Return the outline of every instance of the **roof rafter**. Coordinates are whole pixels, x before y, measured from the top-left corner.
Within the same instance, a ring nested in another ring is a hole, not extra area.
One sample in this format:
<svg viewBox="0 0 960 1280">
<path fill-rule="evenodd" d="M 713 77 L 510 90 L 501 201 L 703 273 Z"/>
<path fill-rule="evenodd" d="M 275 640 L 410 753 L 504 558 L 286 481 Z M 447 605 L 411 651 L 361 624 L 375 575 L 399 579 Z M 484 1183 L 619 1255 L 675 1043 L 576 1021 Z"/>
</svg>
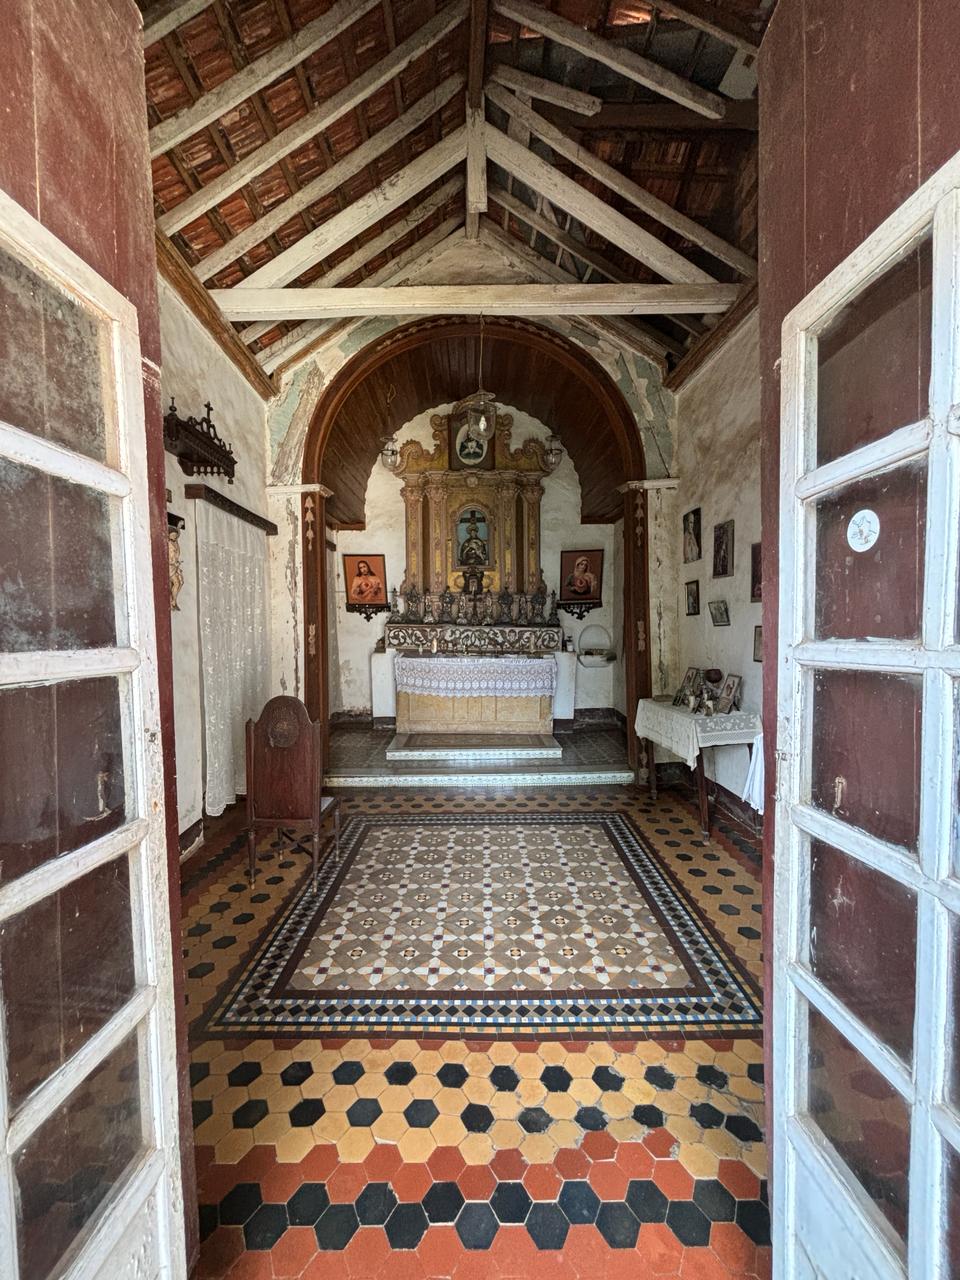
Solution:
<svg viewBox="0 0 960 1280">
<path fill-rule="evenodd" d="M 494 0 L 494 6 L 498 13 L 559 43 L 563 44 L 590 59 L 602 63 L 623 76 L 708 117 L 722 118 L 725 111 L 724 99 L 642 56 L 605 40 L 570 21 L 524 0 Z"/>
<path fill-rule="evenodd" d="M 653 195 L 572 139 L 500 85 L 488 86 L 488 98 L 510 116 L 517 118 L 543 142 L 661 224 L 681 235 L 748 278 L 757 278 L 757 264 L 750 256 Z"/>
<path fill-rule="evenodd" d="M 756 55 L 760 46 L 760 36 L 734 14 L 721 10 L 715 5 L 705 3 L 701 0 L 683 0 L 679 3 L 669 0 L 656 0 L 656 7 L 663 16 L 676 19 L 744 52 L 749 55 Z"/>
<path fill-rule="evenodd" d="M 581 115 L 591 116 L 601 111 L 602 99 L 573 88 L 528 73 L 503 62 L 493 67 L 489 80 L 515 92 L 536 100 L 550 103 Z"/>
<path fill-rule="evenodd" d="M 157 0 L 143 15 L 142 42 L 145 49 L 200 13 L 211 4 L 212 0 Z"/>
<path fill-rule="evenodd" d="M 468 0 L 455 1 L 417 30 L 385 57 L 347 86 L 333 95 L 181 203 L 158 219 L 158 227 L 168 235 L 182 228 L 241 188 L 262 172 L 327 128 L 391 80 L 462 22 L 467 16 Z"/>
<path fill-rule="evenodd" d="M 221 248 L 200 261 L 195 269 L 200 279 L 207 280 L 271 235 L 296 215 L 327 195 L 332 193 L 418 128 L 465 86 L 465 76 L 456 73 L 429 92 L 399 117 L 346 155 L 332 166 L 230 240 Z"/>
</svg>

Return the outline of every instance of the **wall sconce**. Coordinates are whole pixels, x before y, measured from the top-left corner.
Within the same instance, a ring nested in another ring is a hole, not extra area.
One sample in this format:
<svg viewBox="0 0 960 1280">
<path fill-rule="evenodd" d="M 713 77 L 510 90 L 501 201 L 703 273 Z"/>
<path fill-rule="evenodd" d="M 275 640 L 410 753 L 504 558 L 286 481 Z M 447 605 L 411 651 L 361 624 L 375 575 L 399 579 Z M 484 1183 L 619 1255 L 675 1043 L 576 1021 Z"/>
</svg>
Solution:
<svg viewBox="0 0 960 1280">
<path fill-rule="evenodd" d="M 550 434 L 545 443 L 545 450 L 544 454 L 545 462 L 550 472 L 555 471 L 562 459 L 564 451 L 562 443 L 556 435 Z"/>
<path fill-rule="evenodd" d="M 398 468 L 400 457 L 400 451 L 392 435 L 382 438 L 380 456 L 380 460 L 383 466 L 389 471 L 393 472 Z"/>
</svg>

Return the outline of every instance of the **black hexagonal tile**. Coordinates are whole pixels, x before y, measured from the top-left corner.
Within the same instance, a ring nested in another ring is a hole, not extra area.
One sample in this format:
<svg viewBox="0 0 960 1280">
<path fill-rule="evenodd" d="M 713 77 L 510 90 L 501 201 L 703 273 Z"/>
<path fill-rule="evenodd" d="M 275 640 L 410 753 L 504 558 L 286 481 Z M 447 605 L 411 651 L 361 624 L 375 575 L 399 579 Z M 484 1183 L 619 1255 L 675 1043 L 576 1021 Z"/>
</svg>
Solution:
<svg viewBox="0 0 960 1280">
<path fill-rule="evenodd" d="M 736 1200 L 723 1184 L 715 1179 L 698 1179 L 695 1183 L 693 1201 L 711 1221 L 732 1222 L 735 1216 Z"/>
<path fill-rule="evenodd" d="M 221 1201 L 219 1207 L 219 1220 L 222 1225 L 242 1226 L 262 1203 L 262 1195 L 259 1183 L 238 1183 Z"/>
<path fill-rule="evenodd" d="M 747 1076 L 752 1082 L 763 1085 L 764 1081 L 764 1064 L 761 1062 L 749 1064 L 747 1068 Z"/>
<path fill-rule="evenodd" d="M 315 1225 L 315 1231 L 319 1249 L 325 1251 L 339 1251 L 344 1249 L 359 1228 L 358 1217 L 352 1204 L 329 1204 Z"/>
<path fill-rule="evenodd" d="M 268 1106 L 265 1100 L 259 1099 L 251 1099 L 244 1103 L 233 1112 L 232 1117 L 233 1127 L 239 1129 L 247 1129 L 255 1127 L 268 1113 Z"/>
<path fill-rule="evenodd" d="M 520 1078 L 516 1071 L 508 1065 L 495 1065 L 492 1070 L 489 1077 L 491 1082 L 498 1091 L 515 1091 L 519 1086 Z"/>
<path fill-rule="evenodd" d="M 601 1091 L 620 1091 L 624 1084 L 624 1077 L 607 1065 L 599 1065 L 593 1072 L 593 1081 Z"/>
<path fill-rule="evenodd" d="M 382 1107 L 376 1099 L 368 1098 L 361 1098 L 351 1104 L 346 1113 L 348 1121 L 352 1127 L 371 1127 L 382 1114 Z"/>
<path fill-rule="evenodd" d="M 564 1181 L 558 1200 L 559 1207 L 572 1225 L 586 1225 L 594 1223 L 600 1206 L 600 1200 L 588 1181 Z"/>
<path fill-rule="evenodd" d="M 407 1085 L 417 1076 L 417 1071 L 410 1061 L 397 1061 L 390 1064 L 384 1073 L 390 1085 Z"/>
<path fill-rule="evenodd" d="M 350 1060 L 339 1063 L 333 1072 L 333 1078 L 336 1084 L 349 1085 L 355 1084 L 366 1072 L 361 1062 Z"/>
<path fill-rule="evenodd" d="M 770 1245 L 770 1223 L 769 1210 L 766 1204 L 760 1200 L 742 1200 L 737 1202 L 735 1217 L 736 1223 L 753 1242 L 758 1245 Z"/>
<path fill-rule="evenodd" d="M 207 1240 L 219 1224 L 218 1206 L 210 1204 L 198 1204 L 199 1239 L 201 1243 Z"/>
<path fill-rule="evenodd" d="M 646 1068 L 645 1075 L 645 1080 L 659 1090 L 672 1090 L 676 1083 L 676 1077 L 661 1065 L 655 1064 Z"/>
<path fill-rule="evenodd" d="M 262 1075 L 262 1065 L 258 1062 L 241 1062 L 228 1073 L 227 1080 L 231 1087 L 246 1087 Z"/>
<path fill-rule="evenodd" d="M 737 1114 L 727 1116 L 724 1122 L 725 1128 L 739 1140 L 748 1143 L 763 1142 L 763 1133 L 755 1122 L 746 1116 Z"/>
<path fill-rule="evenodd" d="M 699 1064 L 695 1075 L 698 1081 L 712 1088 L 723 1090 L 727 1088 L 729 1081 L 726 1073 L 710 1064 Z"/>
<path fill-rule="evenodd" d="M 193 979 L 198 979 L 206 976 L 214 971 L 214 964 L 207 962 L 201 962 L 187 970 L 187 976 Z"/>
<path fill-rule="evenodd" d="M 287 1086 L 298 1086 L 302 1084 L 313 1075 L 313 1067 L 311 1063 L 304 1061 L 294 1061 L 281 1071 L 280 1078 L 283 1084 Z"/>
<path fill-rule="evenodd" d="M 455 1226 L 464 1248 L 471 1250 L 485 1250 L 489 1248 L 500 1226 L 489 1204 L 480 1202 L 467 1202 L 457 1217 Z"/>
<path fill-rule="evenodd" d="M 293 1127 L 309 1127 L 321 1119 L 325 1113 L 325 1107 L 322 1100 L 310 1098 L 301 1100 L 290 1109 L 290 1122 Z"/>
<path fill-rule="evenodd" d="M 192 1102 L 192 1115 L 193 1127 L 196 1129 L 213 1114 L 213 1103 L 209 1100 L 199 1099 Z"/>
<path fill-rule="evenodd" d="M 529 1107 L 522 1109 L 518 1117 L 518 1122 L 526 1133 L 541 1133 L 546 1131 L 552 1122 L 550 1115 L 542 1107 Z"/>
<path fill-rule="evenodd" d="M 572 1083 L 572 1077 L 567 1069 L 561 1066 L 552 1064 L 544 1067 L 540 1077 L 541 1081 L 550 1092 L 566 1092 Z"/>
<path fill-rule="evenodd" d="M 661 1109 L 651 1104 L 638 1104 L 633 1111 L 633 1119 L 651 1129 L 664 1127 L 665 1121 L 664 1114 Z"/>
<path fill-rule="evenodd" d="M 500 1182 L 490 1198 L 490 1205 L 500 1223 L 520 1224 L 525 1221 L 531 1205 L 531 1198 L 521 1182 Z"/>
<path fill-rule="evenodd" d="M 385 1230 L 392 1248 L 398 1250 L 411 1250 L 417 1248 L 428 1226 L 427 1216 L 421 1204 L 415 1203 L 403 1203 L 396 1206 L 386 1223 Z"/>
<path fill-rule="evenodd" d="M 464 1197 L 456 1182 L 435 1182 L 421 1201 L 430 1223 L 451 1223 L 456 1219 L 464 1204 Z"/>
<path fill-rule="evenodd" d="M 358 1218 L 361 1225 L 384 1225 L 398 1204 L 397 1196 L 388 1182 L 367 1183 L 355 1202 Z"/>
<path fill-rule="evenodd" d="M 645 1179 L 639 1179 L 630 1181 L 627 1189 L 626 1202 L 628 1206 L 640 1222 L 660 1223 L 665 1220 L 669 1200 L 654 1181 Z"/>
<path fill-rule="evenodd" d="M 443 1064 L 437 1073 L 438 1080 L 444 1088 L 461 1088 L 468 1078 L 468 1073 L 466 1069 L 461 1063 L 448 1062 Z"/>
<path fill-rule="evenodd" d="M 603 1112 L 597 1107 L 588 1106 L 579 1108 L 575 1117 L 576 1123 L 588 1131 L 598 1131 L 606 1128 L 607 1118 Z"/>
<path fill-rule="evenodd" d="M 690 1116 L 704 1129 L 714 1129 L 722 1126 L 725 1114 L 708 1102 L 691 1104 L 689 1111 Z"/>
<path fill-rule="evenodd" d="M 701 1209 L 692 1201 L 672 1201 L 667 1208 L 666 1224 L 685 1246 L 703 1246 L 709 1244 L 710 1232 L 710 1221 Z"/>
<path fill-rule="evenodd" d="M 330 1202 L 324 1183 L 303 1183 L 287 1202 L 288 1219 L 291 1225 L 300 1226 L 314 1226 Z"/>
<path fill-rule="evenodd" d="M 461 1120 L 468 1132 L 477 1133 L 486 1133 L 492 1126 L 494 1118 L 490 1108 L 483 1104 L 469 1103 L 464 1108 L 460 1115 Z"/>
<path fill-rule="evenodd" d="M 189 1069 L 190 1086 L 195 1086 L 209 1076 L 210 1072 L 210 1064 L 206 1062 L 201 1062 L 191 1062 Z"/>
<path fill-rule="evenodd" d="M 268 1204 L 260 1206 L 243 1227 L 246 1250 L 251 1251 L 266 1251 L 271 1249 L 283 1235 L 289 1225 L 285 1204 Z"/>
<path fill-rule="evenodd" d="M 212 944 L 213 949 L 228 949 L 236 943 L 236 938 L 232 935 L 223 935 L 215 940 Z"/>
<path fill-rule="evenodd" d="M 567 1218 L 557 1205 L 549 1202 L 538 1202 L 533 1204 L 525 1224 L 528 1232 L 537 1248 L 543 1250 L 558 1250 L 563 1248 L 569 1228 Z"/>
<path fill-rule="evenodd" d="M 606 1202 L 600 1206 L 595 1224 L 610 1248 L 633 1248 L 636 1244 L 639 1232 L 639 1222 L 626 1203 L 616 1202 Z"/>
<path fill-rule="evenodd" d="M 429 1099 L 417 1098 L 410 1102 L 403 1112 L 404 1116 L 411 1128 L 429 1128 L 437 1118 L 439 1114 L 438 1109 L 433 1101 Z"/>
</svg>

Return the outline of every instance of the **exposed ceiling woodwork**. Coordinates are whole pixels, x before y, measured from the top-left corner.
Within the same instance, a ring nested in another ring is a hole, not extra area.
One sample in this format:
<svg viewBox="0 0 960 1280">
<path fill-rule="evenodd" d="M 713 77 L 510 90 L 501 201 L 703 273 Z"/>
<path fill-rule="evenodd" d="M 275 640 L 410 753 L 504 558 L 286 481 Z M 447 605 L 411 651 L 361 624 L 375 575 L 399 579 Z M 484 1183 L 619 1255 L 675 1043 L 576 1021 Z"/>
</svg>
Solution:
<svg viewBox="0 0 960 1280">
<path fill-rule="evenodd" d="M 582 519 L 586 522 L 608 522 L 622 516 L 622 499 L 617 489 L 626 479 L 642 475 L 635 432 L 628 422 L 635 449 L 622 441 L 619 393 L 591 360 L 554 333 L 523 321 L 492 321 L 484 326 L 483 385 L 495 389 L 499 403 L 519 409 L 549 425 L 564 442 L 580 478 Z M 386 436 L 417 415 L 444 403 L 453 403 L 477 389 L 479 376 L 479 322 L 443 320 L 415 324 L 395 333 L 383 346 L 384 359 L 375 351 L 361 371 L 345 370 L 347 389 L 338 403 L 322 453 L 318 478 L 335 494 L 327 503 L 328 518 L 339 525 L 362 525 L 367 484 Z"/>
<path fill-rule="evenodd" d="M 564 273 L 542 277 L 567 282 L 643 285 L 677 281 L 747 285 L 756 248 L 756 104 L 727 96 L 759 44 L 769 0 L 419 0 L 151 0 L 144 8 L 147 103 L 158 227 L 208 290 L 284 285 L 339 289 L 401 283 L 421 241 L 432 248 L 458 223 L 475 240 L 485 216 L 494 217 L 519 250 Z M 276 321 L 235 322 L 239 338 L 268 372 L 302 349 L 319 324 L 285 315 Z M 683 358 L 709 327 L 696 314 L 617 320 L 673 363 Z"/>
</svg>

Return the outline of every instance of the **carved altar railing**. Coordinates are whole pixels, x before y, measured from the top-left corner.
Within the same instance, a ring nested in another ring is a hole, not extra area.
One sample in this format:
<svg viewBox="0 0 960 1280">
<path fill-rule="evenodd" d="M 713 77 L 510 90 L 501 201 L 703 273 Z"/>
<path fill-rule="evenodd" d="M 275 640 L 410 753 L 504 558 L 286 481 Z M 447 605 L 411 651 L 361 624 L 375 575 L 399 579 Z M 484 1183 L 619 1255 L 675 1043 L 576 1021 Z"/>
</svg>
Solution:
<svg viewBox="0 0 960 1280">
<path fill-rule="evenodd" d="M 436 640 L 436 651 L 442 653 L 483 654 L 524 654 L 555 653 L 561 651 L 563 634 L 561 626 L 541 625 L 522 626 L 510 625 L 463 625 L 443 623 L 387 622 L 384 633 L 384 647 L 402 650 L 432 651 Z"/>
</svg>

